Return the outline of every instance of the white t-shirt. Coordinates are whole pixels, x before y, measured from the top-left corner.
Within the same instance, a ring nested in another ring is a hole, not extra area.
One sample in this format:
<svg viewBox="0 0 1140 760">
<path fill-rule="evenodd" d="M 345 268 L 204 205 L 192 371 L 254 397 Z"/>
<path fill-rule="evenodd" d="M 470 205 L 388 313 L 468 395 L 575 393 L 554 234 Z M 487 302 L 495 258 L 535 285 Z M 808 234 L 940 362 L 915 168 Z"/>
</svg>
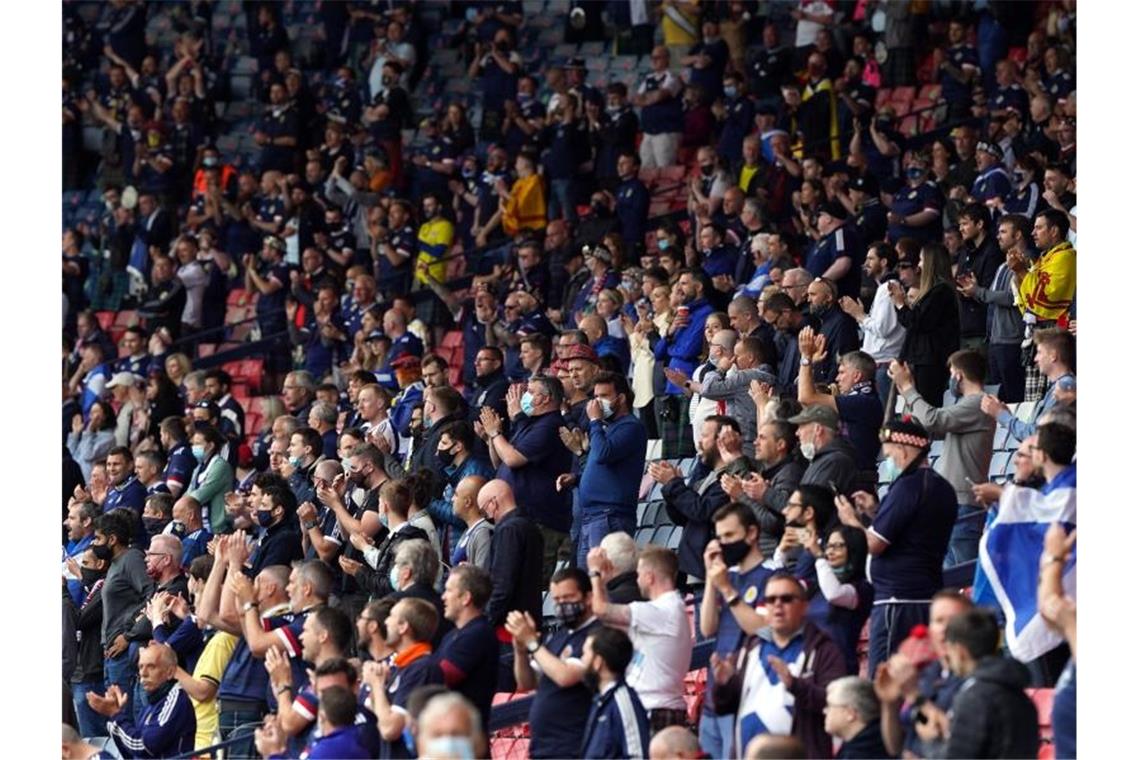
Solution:
<svg viewBox="0 0 1140 760">
<path fill-rule="evenodd" d="M 800 19 L 796 25 L 795 47 L 799 48 L 815 44 L 816 35 L 820 29 L 824 28 L 822 24 L 806 19 Z M 834 16 L 834 9 L 824 0 L 801 0 L 799 8 L 802 12 L 820 16 Z"/>
<path fill-rule="evenodd" d="M 650 602 L 635 602 L 630 604 L 631 623 L 628 630 L 634 649 L 633 658 L 626 672 L 626 681 L 638 694 L 645 709 L 686 709 L 683 680 L 689 668 L 693 644 L 691 628 L 682 596 L 675 590 L 662 595 Z"/>
</svg>

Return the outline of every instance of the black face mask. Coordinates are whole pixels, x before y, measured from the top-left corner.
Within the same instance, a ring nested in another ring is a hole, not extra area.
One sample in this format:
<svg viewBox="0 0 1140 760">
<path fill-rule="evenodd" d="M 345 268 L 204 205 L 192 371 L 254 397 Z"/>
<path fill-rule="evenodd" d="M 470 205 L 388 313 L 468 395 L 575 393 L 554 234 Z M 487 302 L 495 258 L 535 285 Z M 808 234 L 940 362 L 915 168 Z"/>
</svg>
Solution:
<svg viewBox="0 0 1140 760">
<path fill-rule="evenodd" d="M 160 518 L 143 517 L 142 520 L 145 532 L 148 537 L 152 537 L 160 534 L 167 525 L 167 521 Z"/>
<path fill-rule="evenodd" d="M 81 580 L 84 588 L 89 589 L 99 580 L 105 577 L 106 570 L 97 570 L 85 567 L 80 567 Z"/>
<path fill-rule="evenodd" d="M 565 627 L 569 628 L 575 625 L 582 617 L 585 611 L 585 606 L 583 602 L 566 602 L 555 605 L 555 616 L 560 623 Z"/>
<path fill-rule="evenodd" d="M 456 452 L 445 450 L 437 450 L 437 456 L 444 467 L 449 467 L 453 465 L 456 456 Z"/>
<path fill-rule="evenodd" d="M 710 177 L 714 174 L 715 170 L 715 165 L 701 165 L 700 169 L 702 175 L 706 177 Z"/>
<path fill-rule="evenodd" d="M 731 567 L 738 566 L 748 553 L 750 548 L 746 540 L 742 540 L 720 544 L 726 566 Z"/>
<path fill-rule="evenodd" d="M 92 543 L 90 547 L 94 557 L 98 560 L 106 562 L 111 560 L 114 555 L 110 546 L 105 544 L 96 545 Z"/>
</svg>

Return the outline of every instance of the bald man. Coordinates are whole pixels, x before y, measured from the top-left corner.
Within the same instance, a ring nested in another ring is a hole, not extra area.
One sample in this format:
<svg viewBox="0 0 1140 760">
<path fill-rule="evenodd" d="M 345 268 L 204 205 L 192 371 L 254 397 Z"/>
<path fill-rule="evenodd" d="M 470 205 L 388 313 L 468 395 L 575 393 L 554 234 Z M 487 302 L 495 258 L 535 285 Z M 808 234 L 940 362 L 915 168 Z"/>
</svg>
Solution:
<svg viewBox="0 0 1140 760">
<path fill-rule="evenodd" d="M 174 677 L 177 666 L 177 656 L 169 646 L 152 642 L 146 647 L 139 650 L 138 661 L 139 683 L 147 694 L 147 704 L 137 725 L 128 703 L 128 697 L 114 683 L 103 696 L 92 693 L 87 694 L 88 703 L 97 713 L 108 717 L 107 730 L 123 757 L 169 757 L 193 750 L 196 727 L 196 717 L 190 699 Z"/>
<path fill-rule="evenodd" d="M 98 747 L 85 743 L 76 729 L 67 723 L 62 723 L 62 760 L 99 760 L 109 756 L 103 753 Z"/>
<path fill-rule="evenodd" d="M 460 480 L 455 489 L 452 499 L 452 513 L 461 519 L 467 527 L 458 540 L 450 558 L 450 564 L 454 567 L 465 562 L 475 565 L 490 573 L 493 529 L 490 523 L 478 508 L 478 494 L 488 479 L 478 475 L 470 475 Z"/>
<path fill-rule="evenodd" d="M 606 320 L 598 314 L 593 314 L 583 317 L 579 322 L 579 328 L 585 332 L 604 370 L 607 363 L 611 361 L 616 364 L 607 368 L 628 375 L 631 354 L 628 339 L 624 335 L 619 338 L 610 334 Z M 613 357 L 609 361 L 605 357 Z"/>
<path fill-rule="evenodd" d="M 504 480 L 496 479 L 488 482 L 478 492 L 477 502 L 479 511 L 494 524 L 491 551 L 492 594 L 484 613 L 499 634 L 502 652 L 513 652 L 510 636 L 505 627 L 507 613 L 514 611 L 526 612 L 535 620 L 541 620 L 542 609 L 543 559 L 543 537 L 537 525 L 519 511 L 510 485 Z M 499 692 L 507 686 L 514 691 L 513 663 L 500 668 Z"/>
<path fill-rule="evenodd" d="M 702 756 L 697 737 L 689 730 L 681 726 L 671 726 L 662 730 L 655 735 L 649 745 L 649 760 L 694 760 Z"/>
</svg>

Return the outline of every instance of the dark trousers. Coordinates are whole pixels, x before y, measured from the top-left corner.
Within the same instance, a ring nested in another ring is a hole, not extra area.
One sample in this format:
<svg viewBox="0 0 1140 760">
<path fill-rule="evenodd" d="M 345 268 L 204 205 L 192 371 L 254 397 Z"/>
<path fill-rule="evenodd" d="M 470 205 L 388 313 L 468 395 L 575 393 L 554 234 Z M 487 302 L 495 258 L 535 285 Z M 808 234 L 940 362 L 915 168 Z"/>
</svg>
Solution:
<svg viewBox="0 0 1140 760">
<path fill-rule="evenodd" d="M 875 604 L 870 615 L 868 670 L 869 677 L 873 676 L 878 664 L 886 661 L 908 635 L 914 626 L 927 624 L 929 617 L 929 601 Z"/>
<path fill-rule="evenodd" d="M 259 727 L 266 712 L 265 707 L 256 703 L 227 703 L 223 702 L 220 706 L 219 717 L 219 731 L 223 741 L 241 738 L 242 740 L 228 746 L 226 753 L 227 758 L 242 759 L 256 758 L 257 754 L 254 745 L 254 730 Z"/>
<path fill-rule="evenodd" d="M 1022 363 L 1022 349 L 1019 344 L 992 344 L 988 345 L 987 356 L 989 381 L 1000 385 L 998 395 L 1000 400 L 1008 404 L 1019 403 L 1024 400 L 1025 382 L 1025 368 Z"/>
</svg>

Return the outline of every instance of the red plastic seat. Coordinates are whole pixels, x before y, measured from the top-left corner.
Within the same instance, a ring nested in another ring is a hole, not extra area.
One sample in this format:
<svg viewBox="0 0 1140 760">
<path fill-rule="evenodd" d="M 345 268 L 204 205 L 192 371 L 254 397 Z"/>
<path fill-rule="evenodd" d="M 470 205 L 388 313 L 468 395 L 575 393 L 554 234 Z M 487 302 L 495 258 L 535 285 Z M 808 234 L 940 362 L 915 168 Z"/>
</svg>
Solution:
<svg viewBox="0 0 1140 760">
<path fill-rule="evenodd" d="M 941 94 L 941 84 L 928 84 L 923 86 L 919 92 L 918 97 L 922 99 L 928 99 L 934 101 L 940 100 Z"/>
<path fill-rule="evenodd" d="M 875 109 L 878 110 L 891 103 L 892 89 L 883 87 L 877 91 L 875 103 Z"/>
<path fill-rule="evenodd" d="M 94 313 L 102 331 L 109 331 L 112 325 L 114 324 L 116 316 L 116 312 L 112 311 L 98 311 Z"/>
</svg>

